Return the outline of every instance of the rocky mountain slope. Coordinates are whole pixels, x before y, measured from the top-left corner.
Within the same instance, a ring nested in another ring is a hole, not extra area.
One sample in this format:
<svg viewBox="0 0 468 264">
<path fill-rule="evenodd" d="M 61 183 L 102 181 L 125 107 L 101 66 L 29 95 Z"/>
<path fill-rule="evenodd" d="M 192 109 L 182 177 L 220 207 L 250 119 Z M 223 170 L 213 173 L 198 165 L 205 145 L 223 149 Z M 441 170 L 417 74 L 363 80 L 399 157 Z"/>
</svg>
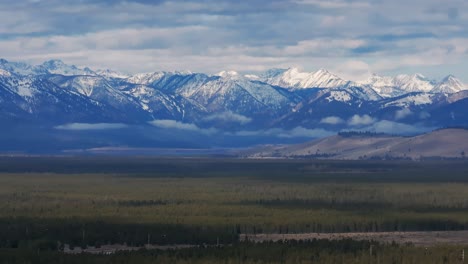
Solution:
<svg viewBox="0 0 468 264">
<path fill-rule="evenodd" d="M 223 71 L 214 75 L 186 72 L 157 72 L 131 75 L 109 70 L 95 70 L 68 65 L 58 60 L 47 61 L 40 65 L 12 62 L 0 59 L 0 119 L 9 124 L 25 122 L 47 123 L 55 126 L 70 123 L 106 123 L 147 124 L 155 120 L 171 120 L 204 128 L 214 128 L 225 131 L 233 131 L 301 128 L 337 131 L 345 129 L 359 129 L 376 130 L 372 125 L 382 120 L 430 128 L 449 126 L 468 126 L 468 87 L 453 76 L 449 76 L 438 82 L 418 74 L 389 77 L 373 76 L 364 82 L 353 82 L 343 79 L 324 69 L 313 72 L 302 72 L 296 68 L 271 70 L 259 75 L 245 75 L 230 71 Z M 368 118 L 373 122 L 357 122 L 353 119 Z"/>
</svg>

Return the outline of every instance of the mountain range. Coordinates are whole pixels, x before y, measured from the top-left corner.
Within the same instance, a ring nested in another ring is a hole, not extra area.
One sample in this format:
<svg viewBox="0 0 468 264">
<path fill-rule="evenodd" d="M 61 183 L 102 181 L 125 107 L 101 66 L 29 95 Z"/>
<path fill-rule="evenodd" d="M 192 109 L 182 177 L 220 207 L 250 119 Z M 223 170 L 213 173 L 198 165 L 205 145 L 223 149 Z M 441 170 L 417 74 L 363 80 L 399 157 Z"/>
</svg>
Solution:
<svg viewBox="0 0 468 264">
<path fill-rule="evenodd" d="M 242 74 L 232 71 L 222 71 L 215 75 L 187 72 L 151 72 L 131 75 L 108 69 L 96 70 L 68 65 L 59 60 L 52 60 L 36 65 L 0 59 L 0 120 L 10 138 L 14 138 L 11 132 L 20 127 L 48 130 L 47 134 L 69 131 L 100 131 L 131 127 L 169 129 L 215 138 L 215 134 L 221 138 L 213 145 L 223 145 L 222 138 L 231 137 L 250 138 L 250 144 L 257 142 L 251 138 L 256 136 L 287 138 L 301 137 L 306 138 L 321 136 L 345 130 L 361 130 L 392 133 L 413 134 L 440 127 L 468 125 L 468 87 L 451 74 L 439 81 L 432 80 L 419 74 L 390 77 L 374 75 L 368 79 L 358 82 L 346 80 L 324 69 L 313 72 L 303 72 L 296 68 L 269 70 L 260 74 Z"/>
</svg>

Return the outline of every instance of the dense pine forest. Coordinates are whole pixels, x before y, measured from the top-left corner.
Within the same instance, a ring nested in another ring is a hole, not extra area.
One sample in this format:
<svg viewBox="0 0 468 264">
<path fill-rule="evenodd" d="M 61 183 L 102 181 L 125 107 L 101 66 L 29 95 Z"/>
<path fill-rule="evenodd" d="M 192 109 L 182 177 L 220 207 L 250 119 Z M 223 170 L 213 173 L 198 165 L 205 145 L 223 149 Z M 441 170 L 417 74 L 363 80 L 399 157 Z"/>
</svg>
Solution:
<svg viewBox="0 0 468 264">
<path fill-rule="evenodd" d="M 365 241 L 341 240 L 287 241 L 256 243 L 239 240 L 242 234 L 274 233 L 279 234 L 354 232 L 467 230 L 468 226 L 468 164 L 459 161 L 411 162 L 373 162 L 369 161 L 349 162 L 329 161 L 249 160 L 200 158 L 181 159 L 151 158 L 0 158 L 0 263 L 457 263 L 463 249 L 462 245 L 433 245 L 430 249 L 404 244 L 387 244 Z M 122 244 L 142 249 L 146 245 L 188 245 L 189 248 L 160 250 L 156 249 L 116 253 L 111 255 L 63 254 L 64 248 L 86 248 Z"/>
</svg>

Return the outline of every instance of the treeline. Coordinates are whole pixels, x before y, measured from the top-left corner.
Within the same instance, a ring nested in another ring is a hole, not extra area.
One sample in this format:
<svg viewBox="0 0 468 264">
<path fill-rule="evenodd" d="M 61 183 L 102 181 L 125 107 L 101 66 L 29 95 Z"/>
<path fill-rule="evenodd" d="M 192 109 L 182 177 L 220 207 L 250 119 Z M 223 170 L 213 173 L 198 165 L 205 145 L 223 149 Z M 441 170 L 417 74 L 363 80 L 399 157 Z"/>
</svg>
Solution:
<svg viewBox="0 0 468 264">
<path fill-rule="evenodd" d="M 375 221 L 362 219 L 362 221 L 356 221 L 336 222 L 327 224 L 322 222 L 320 223 L 300 224 L 292 225 L 285 224 L 272 227 L 267 227 L 260 225 L 247 225 L 241 226 L 241 230 L 246 233 L 251 233 L 255 234 L 266 233 L 292 234 L 301 233 L 336 233 L 359 232 L 387 232 L 430 231 L 445 231 L 468 230 L 468 222 L 461 223 L 453 220 L 427 219 L 408 219 L 384 221 Z"/>
<path fill-rule="evenodd" d="M 380 133 L 368 131 L 341 131 L 343 132 L 338 132 L 338 135 L 342 137 L 374 137 L 389 136 L 389 135 L 384 133 Z"/>
<path fill-rule="evenodd" d="M 468 203 L 456 203 L 450 204 L 441 199 L 440 203 L 431 203 L 423 200 L 423 199 L 416 201 L 407 201 L 407 203 L 398 203 L 389 199 L 385 200 L 376 198 L 367 200 L 365 196 L 358 198 L 357 194 L 350 195 L 349 199 L 343 199 L 343 197 L 327 197 L 312 199 L 303 198 L 283 199 L 278 198 L 274 199 L 266 199 L 248 200 L 240 201 L 239 204 L 244 205 L 256 205 L 273 208 L 282 209 L 329 209 L 344 211 L 348 211 L 371 212 L 387 210 L 399 210 L 430 213 L 447 212 L 458 212 L 468 210 Z"/>
<path fill-rule="evenodd" d="M 100 221 L 88 221 L 68 219 L 41 219 L 11 218 L 9 219 L 0 219 L 0 248 L 26 248 L 55 249 L 66 244 L 73 246 L 85 247 L 89 245 L 98 246 L 105 244 L 126 244 L 130 246 L 142 246 L 148 243 L 161 245 L 174 244 L 190 244 L 195 245 L 224 243 L 225 245 L 239 241 L 240 227 L 217 227 L 209 226 L 203 227 L 197 226 L 177 225 L 155 224 L 128 224 L 112 223 Z"/>
<path fill-rule="evenodd" d="M 119 206 L 123 206 L 136 207 L 143 206 L 162 205 L 167 205 L 168 203 L 167 201 L 159 200 L 120 200 L 122 201 L 117 201 L 117 203 Z"/>
<path fill-rule="evenodd" d="M 347 239 L 337 241 L 321 240 L 255 243 L 245 242 L 223 247 L 203 247 L 174 250 L 144 250 L 133 252 L 119 252 L 113 255 L 94 255 L 88 254 L 68 255 L 54 251 L 8 250 L 0 250 L 1 263 L 18 264 L 27 264 L 32 263 L 39 264 L 54 263 L 81 264 L 136 263 L 140 264 L 153 263 L 172 263 L 176 264 L 189 263 L 196 264 L 201 263 L 205 264 L 214 263 L 307 263 L 391 263 L 424 263 L 428 264 L 437 263 L 457 263 L 461 262 L 462 247 L 439 246 L 427 248 L 393 244 L 385 245 L 367 241 L 355 241 Z"/>
<path fill-rule="evenodd" d="M 86 222 L 69 220 L 19 219 L 0 219 L 0 248 L 38 249 L 45 250 L 57 250 L 68 244 L 72 247 L 82 247 L 93 246 L 97 247 L 109 244 L 126 244 L 130 246 L 142 246 L 148 243 L 160 245 L 186 244 L 199 245 L 233 244 L 238 242 L 240 233 L 278 233 L 282 234 L 319 232 L 323 233 L 346 232 L 372 232 L 395 231 L 410 231 L 425 230 L 430 231 L 453 230 L 468 230 L 468 224 L 449 220 L 427 219 L 413 219 L 374 221 L 353 221 L 322 223 L 296 224 L 289 224 L 270 226 L 258 225 L 254 223 L 248 225 L 220 226 L 198 226 L 151 224 L 126 224 L 108 223 L 100 221 L 90 221 Z"/>
</svg>

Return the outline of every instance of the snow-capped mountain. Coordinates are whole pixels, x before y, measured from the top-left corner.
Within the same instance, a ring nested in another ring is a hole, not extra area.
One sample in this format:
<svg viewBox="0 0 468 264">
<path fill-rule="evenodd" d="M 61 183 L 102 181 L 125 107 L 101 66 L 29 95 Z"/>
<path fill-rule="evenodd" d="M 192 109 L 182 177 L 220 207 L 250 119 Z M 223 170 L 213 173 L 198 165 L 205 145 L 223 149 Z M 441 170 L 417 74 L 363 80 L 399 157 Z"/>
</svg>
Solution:
<svg viewBox="0 0 468 264">
<path fill-rule="evenodd" d="M 47 61 L 40 65 L 30 65 L 25 63 L 19 62 L 10 62 L 4 59 L 0 59 L 0 69 L 7 71 L 13 74 L 21 76 L 30 75 L 56 74 L 69 76 L 78 75 L 98 75 L 94 72 L 88 68 L 81 69 L 73 65 L 66 65 L 63 61 L 59 60 L 51 60 Z"/>
<path fill-rule="evenodd" d="M 435 82 L 431 81 L 424 76 L 420 74 L 415 74 L 413 75 L 397 75 L 393 80 L 394 85 L 400 89 L 405 91 L 406 92 L 429 92 L 434 88 Z"/>
<path fill-rule="evenodd" d="M 26 75 L 41 74 L 46 72 L 40 72 L 36 70 L 38 66 L 33 66 L 25 63 L 19 62 L 10 62 L 4 59 L 0 59 L 0 67 L 4 72 L 8 72 L 10 74 L 23 76 Z"/>
<path fill-rule="evenodd" d="M 11 73 L 5 70 L 1 69 L 0 70 L 0 76 L 10 77 L 11 75 Z"/>
<path fill-rule="evenodd" d="M 448 76 L 439 82 L 431 80 L 419 74 L 390 77 L 374 75 L 362 82 L 354 82 L 343 79 L 324 69 L 313 72 L 303 72 L 295 68 L 270 70 L 261 74 L 243 74 L 233 71 L 223 71 L 212 75 L 188 72 L 157 72 L 129 75 L 110 70 L 94 70 L 68 65 L 56 59 L 37 65 L 0 60 L 0 120 L 15 120 L 13 124 L 36 122 L 56 125 L 81 122 L 90 123 L 101 122 L 145 125 L 160 118 L 191 125 L 174 125 L 194 131 L 198 128 L 235 131 L 252 130 L 291 129 L 299 127 L 303 129 L 331 128 L 338 130 L 347 128 L 350 119 L 366 115 L 368 120 L 385 120 L 393 122 L 407 122 L 406 125 L 420 124 L 430 127 L 449 125 L 468 125 L 468 118 L 464 118 L 468 107 L 468 87 L 453 76 Z"/>
<path fill-rule="evenodd" d="M 212 111 L 231 111 L 243 114 L 251 113 L 255 112 L 260 113 L 264 112 L 271 113 L 270 110 L 275 109 L 279 109 L 289 104 L 290 99 L 275 88 L 267 84 L 258 82 L 253 82 L 234 71 L 223 71 L 212 77 L 207 79 L 200 85 L 196 87 L 186 88 L 181 91 L 182 95 L 203 105 L 208 109 Z"/>
<path fill-rule="evenodd" d="M 465 85 L 459 80 L 452 75 L 449 75 L 446 77 L 431 90 L 431 92 L 436 93 L 441 93 L 450 94 L 459 92 L 464 90 L 468 90 L 468 87 Z"/>
<path fill-rule="evenodd" d="M 155 83 L 159 81 L 163 78 L 167 78 L 171 76 L 176 76 L 181 75 L 185 76 L 193 74 L 190 72 L 181 72 L 177 71 L 173 72 L 168 72 L 160 71 L 162 72 L 141 73 L 136 74 L 131 76 L 126 79 L 126 83 L 127 82 L 135 84 L 150 85 L 155 85 Z"/>
<path fill-rule="evenodd" d="M 315 72 L 302 72 L 297 68 L 290 68 L 286 70 L 276 70 L 268 71 L 261 76 L 260 75 L 260 80 L 271 85 L 293 89 L 318 88 L 336 88 L 345 87 L 352 84 L 352 82 L 344 80 L 324 69 L 321 69 Z"/>
<path fill-rule="evenodd" d="M 95 72 L 90 69 L 86 67 L 82 69 L 79 68 L 74 65 L 68 65 L 63 62 L 64 61 L 58 60 L 49 60 L 40 65 L 36 67 L 36 71 L 41 72 L 46 72 L 49 74 L 56 74 L 68 76 L 83 75 L 97 75 Z"/>
<path fill-rule="evenodd" d="M 431 80 L 420 74 L 408 75 L 398 75 L 394 77 L 380 76 L 375 74 L 364 81 L 358 82 L 359 85 L 370 87 L 383 97 L 390 98 L 400 96 L 409 93 L 415 92 L 438 93 L 443 93 L 448 94 L 457 92 L 468 89 L 462 82 L 452 75 L 449 75 L 439 82 Z"/>
<path fill-rule="evenodd" d="M 95 73 L 96 75 L 104 77 L 110 79 L 125 79 L 130 77 L 130 75 L 125 73 L 108 69 L 98 69 L 100 70 L 96 70 Z"/>
<path fill-rule="evenodd" d="M 48 123 L 63 122 L 72 118 L 77 122 L 84 120 L 91 120 L 98 121 L 119 119 L 120 117 L 114 110 L 104 106 L 98 102 L 70 90 L 61 88 L 42 76 L 26 76 L 18 77 L 10 76 L 12 77 L 0 78 L 0 97 L 5 97 L 9 98 L 7 102 L 22 110 L 13 114 L 20 120 L 40 120 Z M 0 115 L 5 113 L 3 111 L 8 112 L 8 107 L 2 108 Z"/>
<path fill-rule="evenodd" d="M 393 98 L 389 100 L 381 106 L 383 108 L 393 106 L 397 106 L 403 108 L 407 108 L 413 106 L 429 105 L 434 103 L 436 98 L 438 98 L 438 94 L 428 93 L 410 93 L 399 97 Z"/>
<path fill-rule="evenodd" d="M 358 83 L 362 85 L 366 85 L 371 87 L 378 93 L 383 97 L 389 98 L 399 96 L 407 93 L 416 92 L 429 92 L 434 89 L 435 82 L 428 79 L 421 74 L 407 75 L 398 75 L 394 77 L 380 76 L 374 74 L 366 80 Z"/>
<path fill-rule="evenodd" d="M 167 74 L 166 72 L 155 72 L 153 73 L 141 73 L 133 75 L 129 77 L 125 80 L 126 82 L 134 84 L 149 85 L 159 80 Z"/>
<path fill-rule="evenodd" d="M 398 96 L 402 95 L 406 92 L 405 91 L 401 89 L 394 84 L 394 78 L 392 77 L 385 76 L 381 76 L 374 74 L 371 76 L 366 80 L 357 83 L 362 86 L 366 86 L 370 87 L 375 91 L 381 96 L 385 98 L 389 98 Z"/>
</svg>

